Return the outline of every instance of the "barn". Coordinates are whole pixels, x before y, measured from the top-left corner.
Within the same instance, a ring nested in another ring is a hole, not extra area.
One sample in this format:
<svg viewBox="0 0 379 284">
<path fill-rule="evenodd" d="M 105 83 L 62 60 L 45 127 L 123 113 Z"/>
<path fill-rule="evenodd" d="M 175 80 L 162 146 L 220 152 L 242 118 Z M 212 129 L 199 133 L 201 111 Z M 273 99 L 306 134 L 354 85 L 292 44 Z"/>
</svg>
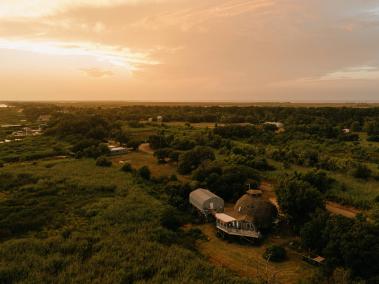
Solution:
<svg viewBox="0 0 379 284">
<path fill-rule="evenodd" d="M 191 192 L 189 197 L 190 201 L 190 202 L 196 209 L 205 214 L 207 214 L 213 212 L 223 212 L 224 210 L 224 200 L 218 196 L 208 190 L 200 188 Z"/>
</svg>

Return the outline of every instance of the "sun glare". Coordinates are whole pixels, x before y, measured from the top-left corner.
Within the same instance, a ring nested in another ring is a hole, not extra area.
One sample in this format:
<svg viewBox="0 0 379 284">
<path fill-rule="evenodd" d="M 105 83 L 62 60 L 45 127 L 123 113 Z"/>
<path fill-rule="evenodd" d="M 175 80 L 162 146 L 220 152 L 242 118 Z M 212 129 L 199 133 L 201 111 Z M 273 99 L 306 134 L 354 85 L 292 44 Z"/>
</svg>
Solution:
<svg viewBox="0 0 379 284">
<path fill-rule="evenodd" d="M 143 65 L 152 65 L 159 63 L 150 59 L 148 54 L 133 52 L 126 48 L 120 48 L 112 46 L 75 42 L 58 42 L 54 41 L 40 42 L 26 41 L 22 40 L 18 41 L 6 40 L 0 40 L 0 49 L 4 49 L 28 52 L 56 56 L 81 57 L 89 58 L 99 63 L 104 63 L 111 66 L 122 68 L 130 72 L 132 72 L 138 69 Z"/>
</svg>

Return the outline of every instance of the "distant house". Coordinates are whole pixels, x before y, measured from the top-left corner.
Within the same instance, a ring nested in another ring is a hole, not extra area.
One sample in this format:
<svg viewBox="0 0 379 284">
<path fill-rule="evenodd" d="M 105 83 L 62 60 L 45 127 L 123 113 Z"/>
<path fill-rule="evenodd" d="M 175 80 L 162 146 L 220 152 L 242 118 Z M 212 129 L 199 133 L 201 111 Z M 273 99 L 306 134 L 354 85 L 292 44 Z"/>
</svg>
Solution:
<svg viewBox="0 0 379 284">
<path fill-rule="evenodd" d="M 163 120 L 163 116 L 157 116 L 157 122 L 160 124 L 162 124 Z"/>
<path fill-rule="evenodd" d="M 279 129 L 283 128 L 284 126 L 284 124 L 280 122 L 266 122 L 263 124 L 268 125 L 273 125 L 277 127 Z"/>
<path fill-rule="evenodd" d="M 122 147 L 108 146 L 111 155 L 120 155 L 124 154 L 128 152 L 128 148 Z"/>
<path fill-rule="evenodd" d="M 347 134 L 351 132 L 351 130 L 347 128 L 341 130 L 346 134 Z"/>
<path fill-rule="evenodd" d="M 149 118 L 148 119 L 149 124 L 150 123 L 153 122 L 153 118 L 151 117 Z"/>
<path fill-rule="evenodd" d="M 218 196 L 211 192 L 205 189 L 200 188 L 191 192 L 189 198 L 190 203 L 201 213 L 207 216 L 214 213 L 215 212 L 223 212 L 224 210 L 224 200 Z"/>
<path fill-rule="evenodd" d="M 0 128 L 20 128 L 23 126 L 19 124 L 4 124 L 0 126 L 2 127 Z"/>
</svg>

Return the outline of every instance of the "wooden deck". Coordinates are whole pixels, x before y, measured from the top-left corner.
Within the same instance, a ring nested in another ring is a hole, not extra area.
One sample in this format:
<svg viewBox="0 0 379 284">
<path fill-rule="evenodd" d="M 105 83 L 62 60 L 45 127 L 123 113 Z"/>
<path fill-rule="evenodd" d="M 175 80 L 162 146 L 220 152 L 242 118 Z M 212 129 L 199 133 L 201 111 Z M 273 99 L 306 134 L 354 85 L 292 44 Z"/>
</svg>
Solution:
<svg viewBox="0 0 379 284">
<path fill-rule="evenodd" d="M 224 232 L 229 235 L 232 235 L 244 237 L 249 237 L 257 239 L 261 238 L 261 234 L 258 232 L 254 230 L 249 230 L 239 229 L 231 227 L 222 226 L 221 224 L 216 224 L 217 229 L 218 229 Z"/>
</svg>

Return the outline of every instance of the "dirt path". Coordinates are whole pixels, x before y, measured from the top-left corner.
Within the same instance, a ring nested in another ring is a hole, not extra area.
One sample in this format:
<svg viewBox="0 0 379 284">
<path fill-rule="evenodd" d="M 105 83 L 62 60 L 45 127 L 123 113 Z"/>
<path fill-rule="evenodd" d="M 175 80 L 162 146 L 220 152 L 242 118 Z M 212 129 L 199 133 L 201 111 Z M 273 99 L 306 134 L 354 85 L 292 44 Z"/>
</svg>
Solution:
<svg viewBox="0 0 379 284">
<path fill-rule="evenodd" d="M 151 148 L 149 143 L 144 143 L 140 145 L 138 149 L 141 153 L 142 152 L 153 155 L 154 153 L 154 152 Z"/>
<path fill-rule="evenodd" d="M 327 201 L 326 204 L 326 208 L 330 213 L 344 216 L 348 218 L 355 218 L 357 214 L 363 212 L 360 210 L 352 207 L 341 205 L 337 203 L 329 201 Z"/>
<path fill-rule="evenodd" d="M 330 213 L 338 215 L 341 215 L 348 218 L 355 218 L 357 214 L 363 212 L 360 210 L 352 207 L 339 204 L 334 202 L 328 201 L 326 203 L 326 208 Z M 279 206 L 274 192 L 273 185 L 268 181 L 262 181 L 260 189 L 262 190 L 265 197 L 268 198 L 279 210 Z"/>
</svg>

